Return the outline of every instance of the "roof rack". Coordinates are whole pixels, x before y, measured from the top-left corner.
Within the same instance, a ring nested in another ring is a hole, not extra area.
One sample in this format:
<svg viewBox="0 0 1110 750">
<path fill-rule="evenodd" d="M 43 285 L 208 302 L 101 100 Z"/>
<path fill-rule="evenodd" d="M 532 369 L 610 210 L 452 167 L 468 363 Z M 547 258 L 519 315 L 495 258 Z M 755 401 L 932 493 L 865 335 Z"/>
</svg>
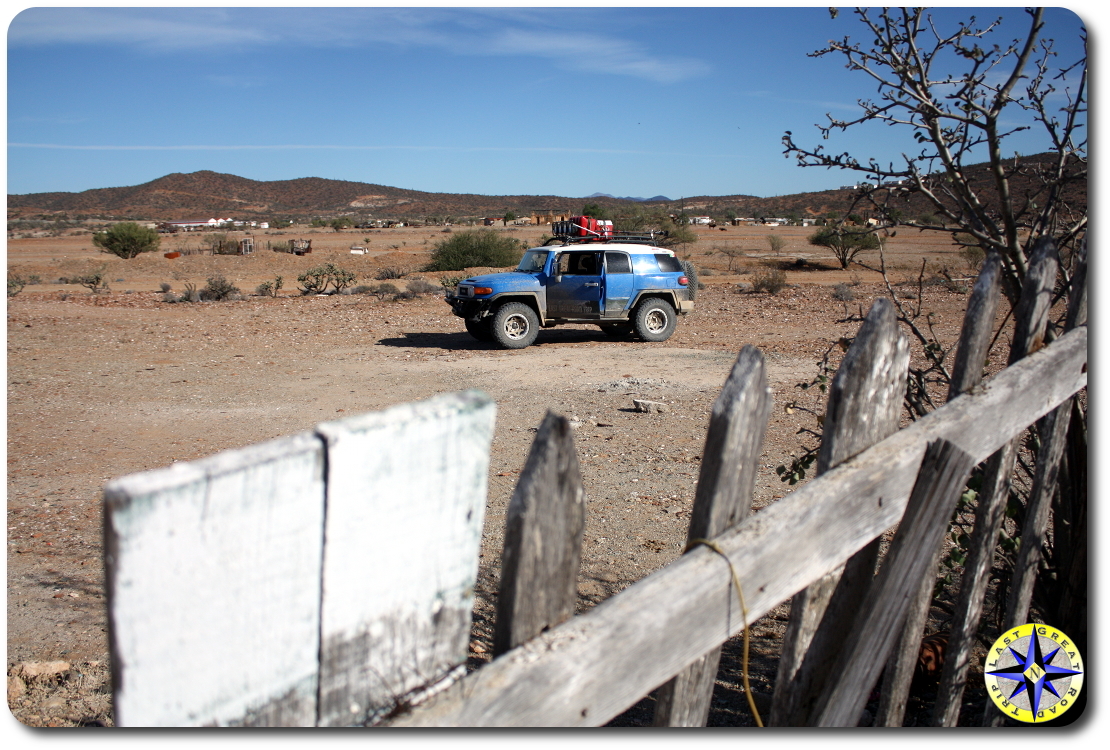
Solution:
<svg viewBox="0 0 1110 750">
<path fill-rule="evenodd" d="M 658 246 L 659 242 L 669 236 L 669 232 L 652 230 L 647 232 L 614 232 L 604 235 L 581 236 L 557 233 L 545 241 L 544 245 L 560 242 L 564 245 L 576 244 L 619 243 L 638 243 Z"/>
</svg>

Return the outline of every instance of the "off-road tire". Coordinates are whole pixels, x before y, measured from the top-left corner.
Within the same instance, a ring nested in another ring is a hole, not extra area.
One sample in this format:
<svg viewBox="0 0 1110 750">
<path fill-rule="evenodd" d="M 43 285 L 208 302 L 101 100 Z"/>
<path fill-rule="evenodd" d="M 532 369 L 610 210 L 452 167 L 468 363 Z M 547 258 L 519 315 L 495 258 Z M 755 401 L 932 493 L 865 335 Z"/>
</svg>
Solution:
<svg viewBox="0 0 1110 750">
<path fill-rule="evenodd" d="M 681 264 L 688 281 L 687 287 L 689 300 L 694 301 L 696 297 L 699 287 L 698 272 L 696 267 L 692 261 L 682 260 Z"/>
<path fill-rule="evenodd" d="M 657 298 L 652 298 L 645 301 L 638 306 L 634 320 L 634 327 L 637 335 L 645 341 L 658 342 L 667 340 L 675 331 L 677 318 L 674 308 L 667 301 Z"/>
<path fill-rule="evenodd" d="M 490 343 L 494 341 L 491 325 L 492 325 L 492 319 L 488 317 L 477 321 L 472 321 L 468 319 L 464 321 L 467 332 L 474 338 L 480 342 Z"/>
<path fill-rule="evenodd" d="M 499 307 L 493 316 L 491 330 L 494 341 L 505 349 L 520 349 L 529 346 L 536 340 L 540 327 L 538 316 L 528 305 L 517 302 L 508 302 Z"/>
</svg>

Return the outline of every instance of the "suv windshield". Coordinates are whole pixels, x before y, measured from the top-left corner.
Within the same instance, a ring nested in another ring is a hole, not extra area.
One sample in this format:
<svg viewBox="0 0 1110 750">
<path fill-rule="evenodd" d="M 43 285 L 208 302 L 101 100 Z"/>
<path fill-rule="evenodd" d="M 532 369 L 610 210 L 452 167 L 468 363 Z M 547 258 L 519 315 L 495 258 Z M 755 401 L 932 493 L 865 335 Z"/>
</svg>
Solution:
<svg viewBox="0 0 1110 750">
<path fill-rule="evenodd" d="M 544 268 L 549 252 L 545 250 L 533 250 L 525 253 L 515 271 L 533 273 L 541 272 Z"/>
</svg>

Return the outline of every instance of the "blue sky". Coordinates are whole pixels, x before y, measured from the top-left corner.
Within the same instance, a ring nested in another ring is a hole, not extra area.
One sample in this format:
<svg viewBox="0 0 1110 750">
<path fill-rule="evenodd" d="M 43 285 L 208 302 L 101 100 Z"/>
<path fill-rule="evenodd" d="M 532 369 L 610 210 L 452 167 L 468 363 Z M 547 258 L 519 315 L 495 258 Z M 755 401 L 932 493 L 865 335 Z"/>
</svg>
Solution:
<svg viewBox="0 0 1110 750">
<path fill-rule="evenodd" d="M 582 7 L 572 8 L 179 7 L 53 8 L 13 9 L 7 36 L 7 193 L 17 194 L 137 185 L 170 173 L 212 170 L 263 181 L 315 176 L 435 192 L 585 196 L 597 192 L 637 197 L 747 194 L 769 196 L 833 188 L 856 179 L 847 173 L 799 167 L 782 155 L 781 136 L 790 129 L 799 145 L 817 145 L 824 116 L 852 117 L 856 99 L 873 95 L 874 87 L 863 74 L 847 71 L 839 59 L 806 56 L 832 39 L 848 35 L 866 42 L 861 25 L 847 8 L 833 21 L 826 7 Z M 887 160 L 912 147 L 903 129 L 873 127 L 827 141 L 827 148 Z M 938 8 L 933 15 L 950 29 L 955 19 L 1005 17 L 1000 45 L 1027 28 L 1021 8 Z M 1069 10 L 1054 9 L 1047 19 L 1062 59 L 1078 58 L 1081 19 Z M 1045 141 L 1016 135 L 1010 148 L 1027 154 L 1047 149 Z"/>
</svg>

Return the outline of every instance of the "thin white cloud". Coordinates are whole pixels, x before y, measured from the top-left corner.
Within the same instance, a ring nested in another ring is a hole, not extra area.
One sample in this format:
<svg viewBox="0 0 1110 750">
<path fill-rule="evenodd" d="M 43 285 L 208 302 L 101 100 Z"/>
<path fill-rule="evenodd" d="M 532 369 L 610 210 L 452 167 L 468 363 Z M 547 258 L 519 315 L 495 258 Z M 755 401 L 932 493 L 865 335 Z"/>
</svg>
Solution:
<svg viewBox="0 0 1110 750">
<path fill-rule="evenodd" d="M 486 51 L 494 53 L 540 56 L 554 61 L 562 67 L 573 70 L 639 77 L 664 83 L 675 83 L 708 73 L 711 67 L 703 61 L 687 58 L 657 56 L 635 43 L 596 34 L 554 35 L 548 32 L 517 28 L 505 30 L 494 35 L 491 46 Z"/>
<path fill-rule="evenodd" d="M 227 45 L 245 45 L 276 42 L 278 38 L 257 25 L 235 23 L 229 11 L 221 9 L 177 9 L 173 10 L 133 8 L 31 8 L 18 15 L 9 26 L 8 47 L 55 45 L 98 45 L 131 46 L 147 51 L 177 51 L 183 49 L 221 47 Z"/>
<path fill-rule="evenodd" d="M 641 40 L 632 41 L 615 33 L 565 34 L 567 9 L 541 9 L 361 8 L 31 8 L 18 15 L 9 26 L 8 43 L 10 49 L 51 45 L 132 47 L 145 53 L 173 53 L 191 49 L 231 52 L 278 45 L 313 48 L 385 45 L 434 48 L 452 55 L 493 55 L 542 58 L 563 69 L 635 77 L 669 84 L 707 74 L 710 66 L 701 60 L 659 54 Z M 604 12 L 576 9 L 568 12 L 592 14 Z"/>
</svg>

